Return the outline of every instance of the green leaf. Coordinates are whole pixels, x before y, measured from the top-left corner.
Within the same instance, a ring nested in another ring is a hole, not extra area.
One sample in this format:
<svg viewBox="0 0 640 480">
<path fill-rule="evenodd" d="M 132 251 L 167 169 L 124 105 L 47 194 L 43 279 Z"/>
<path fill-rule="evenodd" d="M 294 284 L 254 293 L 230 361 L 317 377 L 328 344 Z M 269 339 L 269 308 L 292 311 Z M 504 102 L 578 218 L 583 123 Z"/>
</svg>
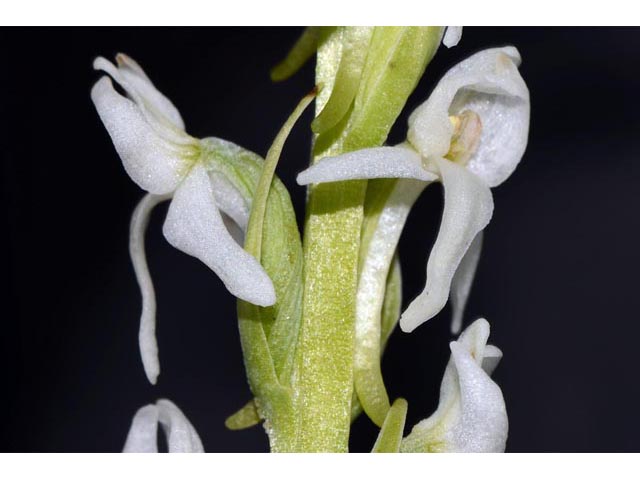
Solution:
<svg viewBox="0 0 640 480">
<path fill-rule="evenodd" d="M 277 65 L 272 69 L 270 74 L 272 81 L 276 82 L 285 80 L 297 72 L 315 52 L 318 46 L 318 39 L 320 32 L 320 27 L 307 27 L 301 36 L 296 42 L 286 57 Z"/>
<path fill-rule="evenodd" d="M 371 453 L 398 453 L 400 450 L 405 424 L 408 405 L 405 399 L 399 398 L 393 404 L 386 417 L 373 448 Z"/>
<path fill-rule="evenodd" d="M 349 110 L 357 92 L 365 62 L 368 48 L 373 31 L 373 27 L 339 27 L 339 33 L 341 37 L 342 53 L 333 88 L 330 96 L 319 115 L 312 121 L 312 131 L 318 135 L 333 127 L 342 120 Z"/>
<path fill-rule="evenodd" d="M 409 95 L 414 89 L 428 64 L 435 54 L 439 46 L 443 31 L 442 27 L 376 27 L 371 42 L 361 84 L 355 99 L 354 115 L 351 121 L 350 134 L 346 147 L 350 150 L 358 149 L 375 139 L 377 146 L 385 141 L 389 131 L 404 106 Z"/>
<path fill-rule="evenodd" d="M 351 113 L 344 122 L 326 131 L 316 139 L 315 152 L 317 158 L 380 145 L 385 141 L 389 131 L 404 106 L 409 95 L 413 90 L 439 46 L 443 31 L 443 27 L 375 27 L 372 36 Z M 332 89 L 339 64 L 335 57 L 340 55 L 342 46 L 334 47 L 335 40 L 319 47 L 316 83 Z M 322 62 L 335 64 L 326 72 L 318 73 Z M 322 52 L 332 48 L 339 51 Z"/>
</svg>

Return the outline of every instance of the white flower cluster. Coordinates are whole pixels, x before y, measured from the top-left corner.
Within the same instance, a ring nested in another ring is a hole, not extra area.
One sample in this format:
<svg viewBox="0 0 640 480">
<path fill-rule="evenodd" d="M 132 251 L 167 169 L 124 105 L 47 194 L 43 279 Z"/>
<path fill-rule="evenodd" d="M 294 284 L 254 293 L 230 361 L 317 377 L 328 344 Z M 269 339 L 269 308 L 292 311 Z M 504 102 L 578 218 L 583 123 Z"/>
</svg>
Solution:
<svg viewBox="0 0 640 480">
<path fill-rule="evenodd" d="M 451 295 L 454 305 L 454 332 L 460 329 L 463 310 L 479 256 L 482 231 L 489 222 L 494 208 L 490 189 L 500 184 L 515 170 L 527 144 L 530 105 L 528 90 L 518 70 L 520 56 L 514 47 L 483 50 L 452 68 L 442 79 L 428 99 L 410 116 L 407 141 L 397 146 L 366 149 L 324 159 L 298 175 L 299 185 L 355 179 L 395 178 L 399 179 L 383 210 L 364 266 L 358 294 L 359 312 L 372 303 L 379 310 L 385 280 L 408 212 L 421 191 L 431 182 L 440 181 L 444 186 L 445 204 L 440 230 L 427 264 L 426 286 L 400 317 L 401 328 L 408 333 L 438 313 Z M 241 229 L 245 228 L 249 209 L 233 196 L 234 189 L 223 177 L 209 172 L 203 154 L 203 142 L 188 135 L 179 112 L 168 99 L 157 90 L 137 63 L 120 53 L 117 67 L 103 58 L 96 59 L 94 67 L 107 73 L 127 93 L 128 99 L 115 90 L 109 77 L 99 79 L 90 95 L 128 174 L 147 193 L 134 212 L 131 224 L 130 249 L 143 298 L 140 332 L 140 347 L 146 374 L 153 384 L 160 372 L 155 334 L 155 297 L 144 253 L 144 234 L 152 207 L 164 200 L 172 199 L 162 232 L 173 246 L 201 260 L 218 275 L 232 294 L 256 305 L 269 306 L 276 302 L 274 286 L 260 264 L 236 242 L 225 223 L 229 216 Z M 443 377 L 439 409 L 429 418 L 419 423 L 402 443 L 402 451 L 504 451 L 508 427 L 506 410 L 500 389 L 489 377 L 502 355 L 499 349 L 486 344 L 490 324 L 479 319 L 463 332 L 458 341 L 451 343 L 451 359 Z M 140 409 L 134 418 L 124 451 L 157 451 L 156 438 L 158 422 L 165 428 L 170 451 L 202 451 L 202 445 L 192 425 L 174 404 L 164 399 Z M 453 28 L 447 32 L 449 43 L 456 44 L 460 32 Z"/>
</svg>

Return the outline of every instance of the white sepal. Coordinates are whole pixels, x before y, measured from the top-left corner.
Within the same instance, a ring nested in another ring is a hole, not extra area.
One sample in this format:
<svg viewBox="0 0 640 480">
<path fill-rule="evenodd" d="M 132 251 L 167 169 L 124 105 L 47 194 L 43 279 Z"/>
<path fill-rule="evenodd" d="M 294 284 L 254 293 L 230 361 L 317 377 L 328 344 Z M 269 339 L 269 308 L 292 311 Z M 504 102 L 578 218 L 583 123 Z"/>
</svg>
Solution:
<svg viewBox="0 0 640 480">
<path fill-rule="evenodd" d="M 324 158 L 298 175 L 297 180 L 298 184 L 303 185 L 314 183 L 323 183 L 357 179 L 390 178 L 408 178 L 426 181 L 437 180 L 437 176 L 423 168 L 421 157 L 412 148 L 401 145 L 393 147 L 380 147 L 358 150 L 334 157 Z"/>
<path fill-rule="evenodd" d="M 468 168 L 482 178 L 491 188 L 501 183 L 515 170 L 525 150 L 528 137 L 530 104 L 528 89 L 517 68 L 521 60 L 518 51 L 512 46 L 481 51 L 450 69 L 440 81 L 428 99 L 412 113 L 409 119 L 408 141 L 425 157 L 444 157 L 449 150 L 454 127 L 448 117 L 470 110 L 479 115 L 482 123 L 482 131 L 478 147 L 468 162 Z"/>
<path fill-rule="evenodd" d="M 489 377 L 502 355 L 498 348 L 486 344 L 490 329 L 488 322 L 483 319 L 479 319 L 468 327 L 456 342 L 451 342 L 451 357 L 444 374 L 441 386 L 439 406 L 433 415 L 417 424 L 403 441 L 402 451 L 411 452 L 504 452 L 508 431 L 508 420 L 504 401 L 501 390 Z"/>
<path fill-rule="evenodd" d="M 111 76 L 125 91 L 127 95 L 138 107 L 146 120 L 159 136 L 172 143 L 181 144 L 190 144 L 193 140 L 185 131 L 185 125 L 178 110 L 167 97 L 157 90 L 140 66 L 131 58 L 123 54 L 116 55 L 117 67 L 103 57 L 99 57 L 94 60 L 94 69 L 103 71 Z"/>
<path fill-rule="evenodd" d="M 113 87 L 111 80 L 107 77 L 102 77 L 94 86 L 91 91 L 91 97 L 101 119 L 110 136 L 128 174 L 142 189 L 155 194 L 164 194 L 172 192 L 183 178 L 185 170 L 185 163 L 178 148 L 159 135 L 156 131 L 147 121 L 138 106 L 132 101 L 120 95 Z"/>
<path fill-rule="evenodd" d="M 159 422 L 162 427 L 167 439 L 168 453 L 204 453 L 204 449 L 200 439 L 195 429 L 179 408 L 169 400 L 161 399 L 154 404 L 148 405 L 139 409 L 135 415 L 124 445 L 123 452 L 128 453 L 158 453 L 157 436 L 157 428 Z"/>
<path fill-rule="evenodd" d="M 433 164 L 439 171 L 444 190 L 444 209 L 440 229 L 427 264 L 426 284 L 424 289 L 408 307 L 400 318 L 401 329 L 406 332 L 410 332 L 420 325 L 434 316 L 443 308 L 448 299 L 452 279 L 461 261 L 475 237 L 490 221 L 493 210 L 493 201 L 490 189 L 481 179 L 463 167 L 445 159 L 435 159 Z"/>
<path fill-rule="evenodd" d="M 163 228 L 164 237 L 176 248 L 199 259 L 215 272 L 232 294 L 248 302 L 261 306 L 269 306 L 275 303 L 275 292 L 272 282 L 258 261 L 238 245 L 226 228 L 217 205 L 210 179 L 204 167 L 199 163 L 194 166 L 175 192 Z"/>
<path fill-rule="evenodd" d="M 178 110 L 169 99 L 156 88 L 138 63 L 126 54 L 120 53 L 116 55 L 118 68 L 128 85 L 136 91 L 144 101 L 147 108 L 152 108 L 156 116 L 161 116 L 178 129 L 185 130 L 185 124 Z"/>
</svg>

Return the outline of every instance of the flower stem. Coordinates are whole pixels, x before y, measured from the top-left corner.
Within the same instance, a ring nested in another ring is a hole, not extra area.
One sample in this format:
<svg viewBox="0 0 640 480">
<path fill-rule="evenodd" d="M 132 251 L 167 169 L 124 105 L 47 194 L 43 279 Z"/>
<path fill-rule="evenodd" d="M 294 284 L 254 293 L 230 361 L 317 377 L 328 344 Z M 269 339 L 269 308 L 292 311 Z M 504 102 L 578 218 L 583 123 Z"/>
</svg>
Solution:
<svg viewBox="0 0 640 480">
<path fill-rule="evenodd" d="M 304 276 L 303 315 L 292 386 L 294 391 L 293 401 L 298 423 L 297 451 L 318 452 L 347 452 L 348 446 L 354 378 L 353 373 L 355 314 L 361 229 L 364 217 L 363 208 L 367 186 L 367 181 L 351 181 L 317 185 L 310 188 L 303 246 L 305 263 Z M 331 96 L 341 94 L 337 89 L 356 90 L 353 102 L 344 113 L 345 117 L 328 122 L 332 127 L 315 138 L 313 162 L 329 155 L 336 155 L 357 149 L 381 145 L 440 42 L 441 31 L 439 27 L 418 28 L 410 27 L 376 27 L 369 36 L 348 29 L 328 29 L 320 36 L 316 72 L 316 84 L 323 87 L 316 101 L 316 114 L 320 113 Z M 367 55 L 360 74 L 339 75 L 341 57 L 347 48 L 366 48 Z M 348 78 L 349 82 L 357 82 L 357 87 L 337 83 L 339 78 Z M 365 44 L 354 46 L 353 39 L 362 39 Z"/>
</svg>

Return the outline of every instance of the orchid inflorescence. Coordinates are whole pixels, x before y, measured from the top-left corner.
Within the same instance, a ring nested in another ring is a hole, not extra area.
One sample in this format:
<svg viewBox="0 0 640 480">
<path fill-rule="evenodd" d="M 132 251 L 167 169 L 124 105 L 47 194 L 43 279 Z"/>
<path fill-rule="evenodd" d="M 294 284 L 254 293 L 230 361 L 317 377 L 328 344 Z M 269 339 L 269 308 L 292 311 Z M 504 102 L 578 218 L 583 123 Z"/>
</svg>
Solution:
<svg viewBox="0 0 640 480">
<path fill-rule="evenodd" d="M 527 143 L 529 120 L 529 92 L 518 70 L 521 58 L 514 46 L 480 51 L 448 70 L 427 100 L 410 115 L 406 141 L 396 146 L 369 145 L 352 149 L 349 134 L 367 124 L 362 118 L 371 106 L 361 98 L 394 97 L 394 82 L 372 82 L 371 78 L 386 80 L 387 71 L 376 69 L 379 55 L 396 59 L 396 69 L 411 68 L 417 80 L 442 40 L 449 48 L 458 42 L 462 30 L 355 27 L 331 30 L 308 29 L 274 76 L 287 77 L 317 48 L 319 64 L 336 61 L 330 83 L 319 73 L 322 89 L 316 101 L 316 152 L 329 145 L 313 164 L 296 177 L 299 185 L 336 185 L 349 180 L 368 180 L 361 210 L 362 230 L 353 295 L 352 376 L 347 381 L 353 401 L 335 418 L 342 425 L 363 410 L 381 429 L 373 451 L 429 452 L 434 451 L 489 452 L 504 451 L 509 427 L 502 391 L 490 377 L 503 353 L 487 343 L 490 327 L 484 318 L 471 323 L 450 346 L 451 358 L 443 376 L 438 409 L 403 438 L 407 404 L 401 398 L 390 404 L 380 369 L 381 353 L 398 319 L 402 331 L 410 332 L 439 313 L 451 297 L 453 310 L 452 332 L 460 333 L 465 306 L 480 255 L 483 230 L 489 222 L 494 208 L 491 189 L 509 178 L 522 157 Z M 220 278 L 230 293 L 239 299 L 239 323 L 248 379 L 255 398 L 226 422 L 232 428 L 245 428 L 263 420 L 274 451 L 308 451 L 300 407 L 303 382 L 305 315 L 302 296 L 307 294 L 308 273 L 304 271 L 303 249 L 288 192 L 273 173 L 286 136 L 315 93 L 303 100 L 275 141 L 265 160 L 231 142 L 216 138 L 197 139 L 187 134 L 180 112 L 153 84 L 136 61 L 119 53 L 116 66 L 100 56 L 93 66 L 109 75 L 97 80 L 90 95 L 129 176 L 147 192 L 131 216 L 130 251 L 142 296 L 139 343 L 143 366 L 149 382 L 156 384 L 160 369 L 155 331 L 156 299 L 145 256 L 144 235 L 151 210 L 161 201 L 171 201 L 162 232 L 172 246 L 201 260 Z M 399 316 L 401 284 L 397 250 L 399 238 L 410 211 L 421 192 L 434 181 L 444 186 L 444 210 L 438 235 L 428 259 L 425 288 Z M 198 434 L 182 412 L 169 400 L 160 400 L 137 411 L 123 451 L 157 451 L 157 424 L 162 424 L 170 452 L 203 451 Z M 393 34 L 396 40 L 422 46 L 422 68 L 404 53 L 383 48 Z M 398 96 L 400 109 L 414 85 L 407 84 Z M 125 91 L 126 97 L 114 90 L 112 79 Z M 370 91 L 374 83 L 381 92 Z M 332 47 L 333 59 L 325 54 Z"/>
</svg>

